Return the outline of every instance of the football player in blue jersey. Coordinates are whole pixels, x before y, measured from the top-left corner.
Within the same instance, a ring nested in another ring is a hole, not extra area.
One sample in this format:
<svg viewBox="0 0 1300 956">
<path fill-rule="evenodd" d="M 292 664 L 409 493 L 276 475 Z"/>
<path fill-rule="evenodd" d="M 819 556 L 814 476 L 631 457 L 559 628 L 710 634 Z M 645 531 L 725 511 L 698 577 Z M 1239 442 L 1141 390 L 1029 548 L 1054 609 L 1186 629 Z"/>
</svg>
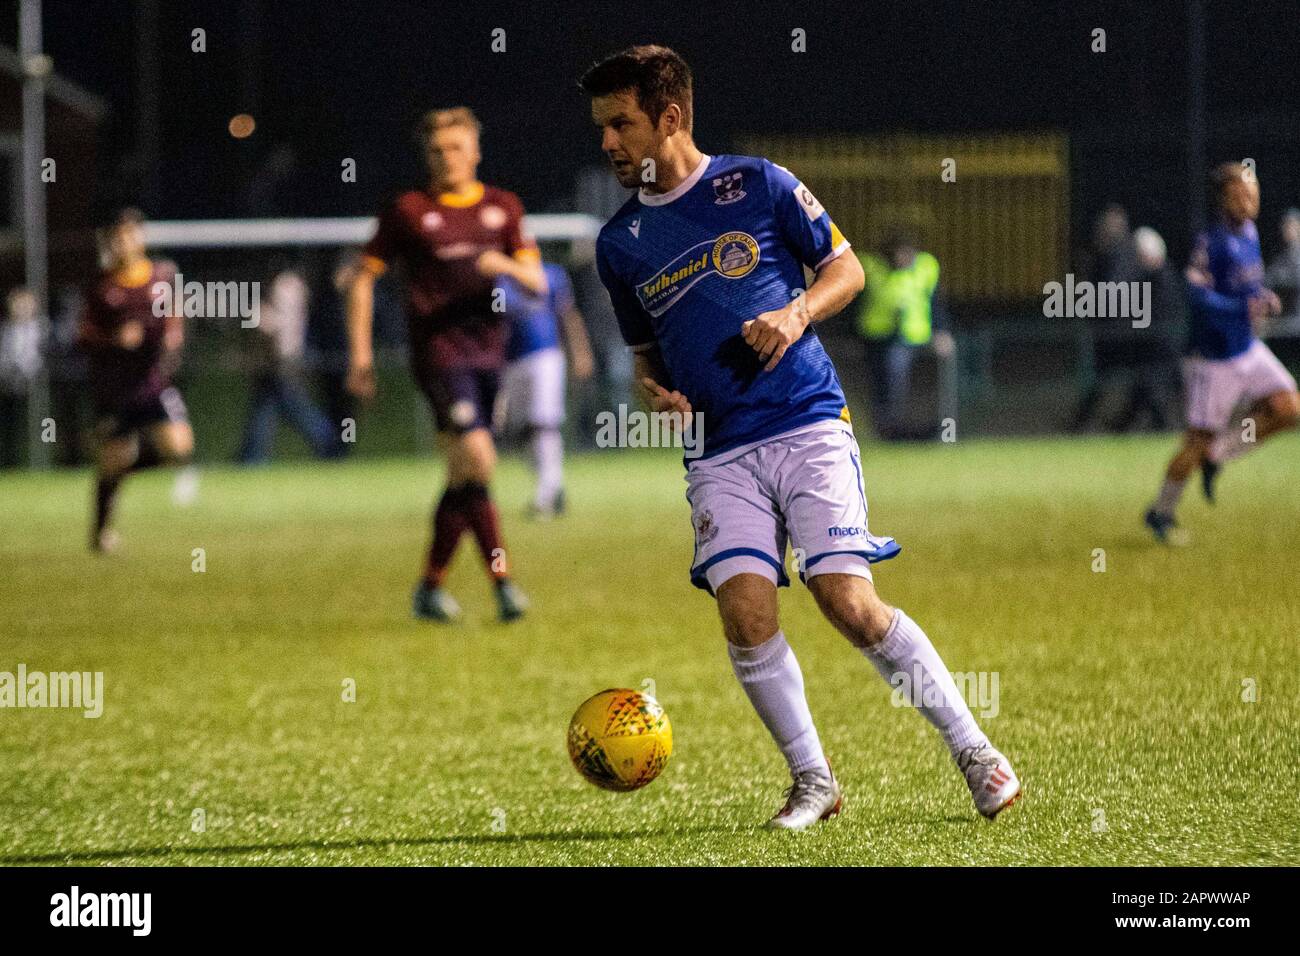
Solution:
<svg viewBox="0 0 1300 956">
<path fill-rule="evenodd" d="M 1179 544 L 1186 540 L 1176 522 L 1175 511 L 1191 472 L 1200 467 L 1203 494 L 1213 504 L 1217 476 L 1223 464 L 1248 452 L 1266 438 L 1300 422 L 1300 396 L 1295 379 L 1256 334 L 1257 327 L 1281 310 L 1277 295 L 1262 286 L 1264 272 L 1255 222 L 1261 199 L 1253 166 L 1230 161 L 1217 167 L 1212 178 L 1218 194 L 1219 220 L 1198 237 L 1186 275 L 1191 318 L 1188 353 L 1184 360 L 1187 428 L 1182 445 L 1169 464 L 1157 497 L 1144 516 L 1147 526 L 1162 543 Z M 1235 420 L 1234 409 L 1248 405 L 1242 420 Z"/>
<path fill-rule="evenodd" d="M 600 232 L 596 259 L 652 411 L 703 416 L 703 452 L 688 464 L 686 479 L 696 538 L 691 581 L 716 597 L 734 673 L 788 763 L 793 780 L 784 805 L 768 825 L 800 830 L 839 812 L 842 795 L 814 728 L 798 663 L 779 625 L 777 586 L 787 584 L 786 543 L 793 544 L 796 568 L 824 614 L 894 687 L 910 686 L 912 702 L 941 733 L 982 814 L 991 818 L 1017 798 L 1021 787 L 1009 761 L 988 742 L 928 637 L 911 618 L 876 595 L 870 565 L 900 551 L 892 538 L 869 534 L 859 454 L 839 380 L 813 326 L 841 311 L 864 286 L 863 270 L 817 198 L 792 173 L 761 158 L 702 154 L 692 138 L 692 76 L 682 57 L 662 46 L 636 46 L 601 61 L 582 77 L 603 148 L 621 185 L 638 190 Z"/>
<path fill-rule="evenodd" d="M 494 429 L 499 437 L 525 432 L 537 484 L 529 513 L 542 521 L 564 513 L 566 505 L 563 487 L 563 440 L 561 431 L 565 417 L 566 365 L 562 341 L 568 348 L 573 376 L 581 382 L 590 378 L 594 370 L 594 360 L 583 317 L 576 306 L 571 281 L 565 268 L 555 263 L 542 263 L 549 291 L 544 296 L 533 292 L 509 276 L 497 277 L 505 312 L 511 320 L 511 332 L 506 349 L 506 365 L 494 415 Z"/>
</svg>

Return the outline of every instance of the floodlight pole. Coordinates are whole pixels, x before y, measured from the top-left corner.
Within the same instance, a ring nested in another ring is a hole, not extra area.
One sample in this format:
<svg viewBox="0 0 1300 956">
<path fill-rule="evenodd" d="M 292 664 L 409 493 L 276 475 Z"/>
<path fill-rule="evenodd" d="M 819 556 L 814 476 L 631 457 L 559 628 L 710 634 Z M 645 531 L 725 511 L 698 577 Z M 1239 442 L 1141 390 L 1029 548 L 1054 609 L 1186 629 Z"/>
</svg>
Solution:
<svg viewBox="0 0 1300 956">
<path fill-rule="evenodd" d="M 1189 239 L 1205 227 L 1206 161 L 1205 71 L 1206 55 L 1206 24 L 1204 0 L 1189 0 L 1187 7 L 1187 79 L 1188 85 L 1187 108 L 1188 215 L 1189 221 Z"/>
<path fill-rule="evenodd" d="M 42 179 L 42 165 L 45 149 L 45 80 L 51 69 L 51 61 L 42 51 L 41 0 L 21 0 L 19 11 L 19 53 L 23 73 L 22 90 L 22 180 L 25 283 L 37 302 L 37 321 L 41 323 L 42 360 L 36 380 L 32 385 L 28 401 L 29 465 L 33 469 L 48 469 L 50 461 L 49 445 L 41 439 L 50 405 L 48 368 L 45 359 L 49 352 L 44 347 L 49 334 L 48 249 L 45 188 Z"/>
</svg>

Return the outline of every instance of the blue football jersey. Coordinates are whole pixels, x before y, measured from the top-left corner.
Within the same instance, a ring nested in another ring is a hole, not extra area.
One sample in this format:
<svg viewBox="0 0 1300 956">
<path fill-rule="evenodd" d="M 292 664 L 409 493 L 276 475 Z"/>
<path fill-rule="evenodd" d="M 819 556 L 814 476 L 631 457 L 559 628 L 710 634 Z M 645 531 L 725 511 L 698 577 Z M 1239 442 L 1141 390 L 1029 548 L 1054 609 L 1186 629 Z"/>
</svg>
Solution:
<svg viewBox="0 0 1300 956">
<path fill-rule="evenodd" d="M 1207 359 L 1228 359 L 1245 352 L 1255 339 L 1248 313 L 1247 300 L 1261 291 L 1264 272 L 1257 230 L 1253 222 L 1248 221 L 1235 231 L 1225 223 L 1218 223 L 1198 237 L 1191 261 L 1193 268 L 1206 272 L 1212 279 L 1212 289 L 1189 283 L 1190 323 L 1189 352 Z"/>
<path fill-rule="evenodd" d="M 559 265 L 544 263 L 543 268 L 549 289 L 546 297 L 536 296 L 507 275 L 500 278 L 506 312 L 512 323 L 506 354 L 507 361 L 513 361 L 543 349 L 560 347 L 558 327 L 560 317 L 573 306 L 572 286 L 567 271 Z"/>
<path fill-rule="evenodd" d="M 662 194 L 639 192 L 602 228 L 597 243 L 597 266 L 616 313 L 625 343 L 634 349 L 658 345 L 674 389 L 680 390 L 702 416 L 704 458 L 821 420 L 848 417 L 843 391 L 831 362 L 811 325 L 770 373 L 742 337 L 742 325 L 762 313 L 781 308 L 806 287 L 805 267 L 815 271 L 850 247 L 814 195 L 788 171 L 762 158 L 725 155 L 703 158 L 696 170 L 673 191 Z"/>
</svg>

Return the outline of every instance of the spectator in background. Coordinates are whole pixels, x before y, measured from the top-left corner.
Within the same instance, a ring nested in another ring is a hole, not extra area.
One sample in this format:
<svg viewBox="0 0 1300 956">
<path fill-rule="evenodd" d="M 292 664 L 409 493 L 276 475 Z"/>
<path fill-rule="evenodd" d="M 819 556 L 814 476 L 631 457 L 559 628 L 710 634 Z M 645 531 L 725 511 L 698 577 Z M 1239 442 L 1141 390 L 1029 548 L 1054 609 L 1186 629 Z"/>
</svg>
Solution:
<svg viewBox="0 0 1300 956">
<path fill-rule="evenodd" d="M 78 346 L 80 323 L 85 304 L 84 295 L 76 285 L 68 285 L 61 290 L 49 342 L 48 364 L 50 376 L 51 416 L 57 424 L 56 463 L 65 467 L 77 466 L 85 461 L 89 434 L 90 410 L 86 397 L 88 392 L 86 355 Z"/>
<path fill-rule="evenodd" d="M 337 433 L 342 436 L 348 420 L 355 421 L 356 403 L 346 387 L 348 360 L 348 345 L 344 307 L 345 296 L 361 263 L 361 251 L 353 248 L 345 250 L 336 257 L 319 295 L 313 297 L 311 316 L 307 333 L 309 348 L 315 359 L 313 364 L 320 389 L 324 413 Z M 340 455 L 348 450 L 349 443 L 340 443 Z M 376 313 L 381 310 L 376 302 Z"/>
<path fill-rule="evenodd" d="M 1150 325 L 1145 328 L 1133 328 L 1131 320 L 1126 319 L 1127 330 L 1118 330 L 1116 337 L 1127 345 L 1123 355 L 1123 368 L 1129 374 L 1126 381 L 1127 399 L 1122 412 L 1110 426 L 1113 431 L 1126 431 L 1136 424 L 1144 412 L 1149 412 L 1153 426 L 1161 431 L 1172 424 L 1171 405 L 1176 399 L 1180 377 L 1179 361 L 1185 329 L 1184 294 L 1178 278 L 1168 264 L 1165 241 L 1153 228 L 1141 227 L 1133 232 L 1133 243 L 1138 271 L 1136 281 L 1150 283 Z"/>
<path fill-rule="evenodd" d="M 858 321 L 859 333 L 864 336 L 871 383 L 873 424 L 878 435 L 885 440 L 915 437 L 907 432 L 906 416 L 912 373 L 917 355 L 931 343 L 940 358 L 949 358 L 955 349 L 952 336 L 945 328 L 937 301 L 940 268 L 936 257 L 919 249 L 918 242 L 907 230 L 895 229 L 888 234 L 880 255 L 859 255 L 866 277 Z"/>
<path fill-rule="evenodd" d="M 1140 270 L 1127 214 L 1121 205 L 1111 203 L 1099 214 L 1094 224 L 1093 245 L 1084 255 L 1081 269 L 1083 279 L 1092 283 L 1137 281 Z M 1129 319 L 1089 319 L 1093 353 L 1093 380 L 1074 415 L 1071 431 L 1084 431 L 1091 423 L 1106 389 L 1116 374 L 1125 374 L 1131 363 L 1128 354 L 1131 344 L 1127 331 L 1132 326 Z"/>
<path fill-rule="evenodd" d="M 28 402 L 33 385 L 41 373 L 43 360 L 41 346 L 42 330 L 36 297 L 28 290 L 20 287 L 11 290 L 7 297 L 5 320 L 0 327 L 0 467 L 16 467 L 22 459 L 22 450 L 27 438 Z"/>
<path fill-rule="evenodd" d="M 1300 325 L 1300 209 L 1292 208 L 1286 211 L 1280 223 L 1280 232 L 1284 247 L 1268 266 L 1264 284 L 1278 295 L 1282 302 L 1282 322 L 1288 321 Z"/>
<path fill-rule="evenodd" d="M 249 409 L 238 461 L 247 465 L 264 464 L 270 460 L 279 419 L 283 416 L 304 439 L 318 458 L 336 457 L 342 453 L 341 437 L 330 421 L 313 403 L 302 380 L 302 364 L 309 298 L 308 286 L 296 270 L 284 269 L 275 273 L 261 300 L 258 325 L 251 330 L 252 386 Z"/>
</svg>

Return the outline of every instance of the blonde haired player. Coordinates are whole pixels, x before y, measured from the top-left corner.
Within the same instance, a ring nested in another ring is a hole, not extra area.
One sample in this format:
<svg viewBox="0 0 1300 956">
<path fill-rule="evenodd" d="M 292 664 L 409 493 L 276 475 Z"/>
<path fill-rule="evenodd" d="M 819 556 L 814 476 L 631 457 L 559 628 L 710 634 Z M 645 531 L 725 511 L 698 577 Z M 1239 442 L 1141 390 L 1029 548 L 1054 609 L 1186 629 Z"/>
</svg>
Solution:
<svg viewBox="0 0 1300 956">
<path fill-rule="evenodd" d="M 496 591 L 500 620 L 511 621 L 523 616 L 528 600 L 510 577 L 497 509 L 488 491 L 497 459 L 490 423 L 505 357 L 509 321 L 492 306 L 502 279 L 508 276 L 539 296 L 547 289 L 537 245 L 523 230 L 524 207 L 514 194 L 478 181 L 480 123 L 469 108 L 459 107 L 432 111 L 423 118 L 417 133 L 430 172 L 427 187 L 402 193 L 383 212 L 347 296 L 347 322 L 350 345 L 349 391 L 366 400 L 375 394 L 372 341 L 373 283 L 391 264 L 399 265 L 406 292 L 411 371 L 430 403 L 448 460 L 447 485 L 434 511 L 432 536 L 422 576 L 412 596 L 413 614 L 423 619 L 449 623 L 460 616 L 460 606 L 442 585 L 460 538 L 468 529 L 477 540 L 483 560 Z"/>
</svg>

